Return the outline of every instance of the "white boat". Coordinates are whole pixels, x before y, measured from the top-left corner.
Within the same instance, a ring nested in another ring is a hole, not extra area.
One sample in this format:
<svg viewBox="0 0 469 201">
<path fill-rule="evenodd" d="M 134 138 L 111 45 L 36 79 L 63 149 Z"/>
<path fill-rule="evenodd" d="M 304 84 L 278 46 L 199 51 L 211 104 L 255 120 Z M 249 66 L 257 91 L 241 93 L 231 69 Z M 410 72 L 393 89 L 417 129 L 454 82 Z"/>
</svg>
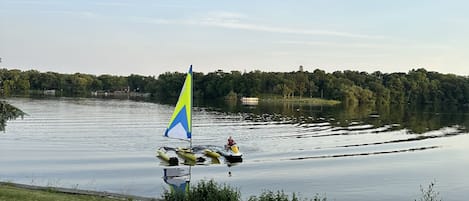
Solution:
<svg viewBox="0 0 469 201">
<path fill-rule="evenodd" d="M 241 102 L 243 105 L 254 106 L 258 105 L 259 101 L 259 98 L 255 97 L 243 97 L 239 100 L 241 100 Z"/>
</svg>

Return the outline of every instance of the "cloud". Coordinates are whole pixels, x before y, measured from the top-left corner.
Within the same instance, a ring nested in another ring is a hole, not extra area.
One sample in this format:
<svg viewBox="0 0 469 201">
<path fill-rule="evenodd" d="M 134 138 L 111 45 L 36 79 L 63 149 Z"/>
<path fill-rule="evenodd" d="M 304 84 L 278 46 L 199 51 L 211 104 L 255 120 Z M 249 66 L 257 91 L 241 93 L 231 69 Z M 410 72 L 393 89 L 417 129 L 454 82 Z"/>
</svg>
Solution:
<svg viewBox="0 0 469 201">
<path fill-rule="evenodd" d="M 133 16 L 129 17 L 130 20 L 137 23 L 152 24 L 162 25 L 171 24 L 187 24 L 182 21 L 175 20 L 171 20 L 159 18 L 145 17 L 136 16 Z"/>
<path fill-rule="evenodd" d="M 49 1 L 43 0 L 45 1 L 31 0 L 9 0 L 11 1 L 7 1 L 4 3 L 11 4 L 16 4 L 33 5 L 55 5 L 62 4 L 61 2 L 57 1 Z"/>
<path fill-rule="evenodd" d="M 316 29 L 297 29 L 288 27 L 276 26 L 270 26 L 257 23 L 249 23 L 249 18 L 245 15 L 238 13 L 220 11 L 215 12 L 211 12 L 204 16 L 194 19 L 167 19 L 143 17 L 133 17 L 133 19 L 141 23 L 162 24 L 170 24 L 187 25 L 198 26 L 215 27 L 229 29 L 233 29 L 251 31 L 265 32 L 283 34 L 312 35 L 332 36 L 336 37 L 355 38 L 378 39 L 383 39 L 387 37 L 383 36 L 371 35 L 364 34 Z"/>
<path fill-rule="evenodd" d="M 41 13 L 49 14 L 53 14 L 64 15 L 80 17 L 87 18 L 98 18 L 99 16 L 99 15 L 93 12 L 87 11 L 78 11 L 60 10 L 52 10 L 50 11 L 41 11 Z"/>
<path fill-rule="evenodd" d="M 92 5 L 108 7 L 125 7 L 132 6 L 132 4 L 124 2 L 111 2 L 105 1 L 99 2 L 99 1 L 97 2 L 93 2 Z"/>
<path fill-rule="evenodd" d="M 341 48 L 352 48 L 375 49 L 448 49 L 451 47 L 441 45 L 423 44 L 411 43 L 407 42 L 381 43 L 370 43 L 372 42 L 364 43 L 337 42 L 315 41 L 279 41 L 278 44 L 295 45 L 300 45 L 328 47 Z"/>
</svg>

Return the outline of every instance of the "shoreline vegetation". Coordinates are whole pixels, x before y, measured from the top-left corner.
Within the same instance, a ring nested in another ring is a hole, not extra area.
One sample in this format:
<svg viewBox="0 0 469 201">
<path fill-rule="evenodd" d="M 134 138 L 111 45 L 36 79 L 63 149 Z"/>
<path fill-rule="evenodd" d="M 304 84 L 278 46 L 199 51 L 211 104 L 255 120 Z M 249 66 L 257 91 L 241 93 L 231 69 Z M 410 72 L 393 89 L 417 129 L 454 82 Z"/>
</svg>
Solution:
<svg viewBox="0 0 469 201">
<path fill-rule="evenodd" d="M 22 119 L 24 115 L 27 115 L 22 110 L 4 101 L 1 101 L 0 99 L 0 131 L 4 131 L 6 124 L 6 123 L 8 120 L 12 120 L 21 117 Z"/>
<path fill-rule="evenodd" d="M 160 198 L 152 198 L 129 195 L 114 193 L 95 191 L 81 190 L 74 188 L 44 187 L 13 183 L 9 182 L 0 182 L 0 200 L 33 201 L 83 201 L 87 200 L 98 201 L 120 201 L 124 200 L 143 201 L 232 201 L 238 201 L 242 200 L 240 190 L 225 184 L 218 184 L 212 180 L 206 181 L 202 180 L 193 186 L 186 192 L 181 192 L 165 190 Z M 328 201 L 326 195 L 315 194 L 312 198 L 305 198 L 297 196 L 297 194 L 292 193 L 291 197 L 283 191 L 273 191 L 267 190 L 256 196 L 251 196 L 246 200 L 251 201 L 297 201 L 301 200 L 308 201 Z M 439 192 L 435 190 L 435 180 L 429 184 L 427 188 L 420 186 L 420 197 L 413 201 L 443 201 L 440 197 Z"/>
<path fill-rule="evenodd" d="M 298 71 L 286 72 L 264 72 L 258 71 L 244 72 L 236 71 L 224 72 L 220 70 L 206 74 L 194 71 L 194 99 L 205 100 L 239 99 L 243 97 L 261 97 L 265 95 L 281 97 L 278 101 L 289 102 L 302 102 L 314 104 L 321 104 L 314 101 L 303 101 L 305 97 L 339 101 L 346 106 L 403 104 L 424 105 L 452 105 L 469 106 L 469 77 L 428 71 L 422 68 L 412 70 L 407 73 L 383 73 L 379 71 L 371 73 L 347 70 L 328 73 L 317 68 L 312 72 L 304 71 L 301 65 Z M 71 74 L 62 74 L 54 72 L 41 72 L 34 70 L 23 71 L 15 69 L 8 69 L 2 68 L 0 72 L 0 96 L 40 94 L 54 96 L 116 96 L 141 97 L 159 100 L 176 99 L 183 84 L 185 73 L 169 72 L 156 76 L 145 76 L 132 74 L 128 76 L 102 75 L 95 75 L 79 73 Z"/>
<path fill-rule="evenodd" d="M 340 104 L 342 102 L 335 100 L 330 100 L 318 98 L 295 98 L 285 99 L 281 97 L 261 97 L 259 101 L 261 102 L 274 103 L 289 103 L 301 105 L 303 104 L 307 105 L 316 106 L 332 106 Z"/>
</svg>

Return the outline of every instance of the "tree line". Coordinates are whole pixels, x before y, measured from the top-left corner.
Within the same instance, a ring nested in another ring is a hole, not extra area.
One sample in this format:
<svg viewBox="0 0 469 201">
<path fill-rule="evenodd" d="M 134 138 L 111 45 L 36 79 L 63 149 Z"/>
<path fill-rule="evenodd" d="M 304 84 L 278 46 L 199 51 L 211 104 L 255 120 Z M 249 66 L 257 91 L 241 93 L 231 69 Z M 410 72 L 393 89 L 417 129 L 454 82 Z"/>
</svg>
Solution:
<svg viewBox="0 0 469 201">
<path fill-rule="evenodd" d="M 424 69 L 414 69 L 406 73 L 383 73 L 378 71 L 371 73 L 347 70 L 328 73 L 318 68 L 312 72 L 304 71 L 300 66 L 300 70 L 291 72 L 264 72 L 258 71 L 244 72 L 236 71 L 226 72 L 219 70 L 205 74 L 198 72 L 194 72 L 194 97 L 200 99 L 218 99 L 230 96 L 234 97 L 275 95 L 286 99 L 297 97 L 315 97 L 342 101 L 345 105 L 386 104 L 456 104 L 465 105 L 469 104 L 469 77 L 428 71 Z M 177 98 L 184 81 L 185 73 L 173 72 L 167 72 L 158 76 L 145 76 L 133 74 L 129 76 L 101 75 L 94 75 L 78 73 L 72 74 L 63 74 L 52 72 L 41 72 L 34 70 L 23 71 L 14 69 L 0 69 L 0 89 L 2 95 L 19 94 L 27 94 L 35 90 L 57 90 L 63 95 L 88 95 L 92 91 L 104 91 L 108 92 L 123 91 L 150 93 L 152 97 L 162 99 Z"/>
</svg>

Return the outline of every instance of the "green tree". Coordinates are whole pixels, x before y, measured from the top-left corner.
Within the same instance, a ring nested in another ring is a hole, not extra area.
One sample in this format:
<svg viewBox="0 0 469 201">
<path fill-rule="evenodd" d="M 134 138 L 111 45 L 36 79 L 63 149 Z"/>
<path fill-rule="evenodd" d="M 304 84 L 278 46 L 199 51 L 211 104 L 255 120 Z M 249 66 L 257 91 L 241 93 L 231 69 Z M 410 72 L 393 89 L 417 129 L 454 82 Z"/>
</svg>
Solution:
<svg viewBox="0 0 469 201">
<path fill-rule="evenodd" d="M 318 90 L 318 88 L 315 84 L 313 80 L 310 80 L 308 84 L 308 89 L 307 89 L 309 92 L 310 98 L 312 98 L 314 93 Z"/>
<path fill-rule="evenodd" d="M 393 104 L 402 104 L 406 103 L 405 94 L 405 89 L 404 85 L 405 79 L 406 79 L 404 75 L 395 73 L 386 77 L 385 86 L 389 89 L 390 103 Z"/>
<path fill-rule="evenodd" d="M 296 72 L 294 76 L 295 76 L 295 89 L 298 94 L 300 98 L 300 100 L 305 92 L 306 92 L 307 86 L 309 83 L 308 77 L 307 76 L 304 72 L 300 71 L 298 72 Z"/>
</svg>

